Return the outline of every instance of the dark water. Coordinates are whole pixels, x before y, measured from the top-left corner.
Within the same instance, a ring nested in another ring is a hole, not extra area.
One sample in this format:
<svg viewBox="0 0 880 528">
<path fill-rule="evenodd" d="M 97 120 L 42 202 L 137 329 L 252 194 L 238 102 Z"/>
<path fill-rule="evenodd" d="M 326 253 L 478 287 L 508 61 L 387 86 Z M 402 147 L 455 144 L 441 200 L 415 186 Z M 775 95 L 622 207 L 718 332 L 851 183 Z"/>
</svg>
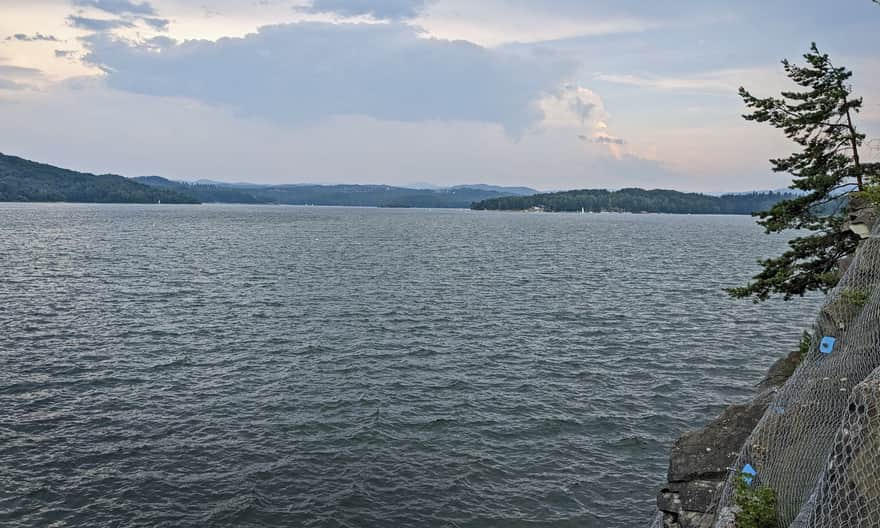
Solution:
<svg viewBox="0 0 880 528">
<path fill-rule="evenodd" d="M 539 215 L 448 211 L 270 207 L 5 205 L 0 213 L 0 526 L 54 526 L 567 527 L 631 527 L 648 521 L 670 443 L 680 431 L 707 420 L 726 403 L 744 398 L 769 364 L 794 343 L 812 316 L 816 301 L 759 306 L 727 300 L 720 287 L 737 284 L 755 271 L 755 259 L 781 250 L 783 240 L 766 236 L 746 217 L 623 215 Z"/>
</svg>

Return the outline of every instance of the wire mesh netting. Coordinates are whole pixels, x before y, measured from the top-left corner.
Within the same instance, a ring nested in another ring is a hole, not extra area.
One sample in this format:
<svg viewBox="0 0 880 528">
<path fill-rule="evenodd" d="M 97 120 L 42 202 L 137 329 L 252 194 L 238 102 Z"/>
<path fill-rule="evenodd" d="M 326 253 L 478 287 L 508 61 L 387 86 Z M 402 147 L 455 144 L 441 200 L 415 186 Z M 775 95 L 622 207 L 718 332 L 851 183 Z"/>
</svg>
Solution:
<svg viewBox="0 0 880 528">
<path fill-rule="evenodd" d="M 842 423 L 833 442 L 825 471 L 812 495 L 791 526 L 797 528 L 880 527 L 880 368 L 855 388 Z"/>
<path fill-rule="evenodd" d="M 742 469 L 750 465 L 756 472 L 751 487 L 767 486 L 776 492 L 779 527 L 812 528 L 880 527 L 880 365 L 880 224 L 860 246 L 852 263 L 835 289 L 830 292 L 813 329 L 809 349 L 797 370 L 779 391 L 747 441 L 728 477 L 717 510 L 715 528 L 732 528 L 735 524 L 736 505 L 734 495 L 735 480 L 742 478 Z"/>
</svg>

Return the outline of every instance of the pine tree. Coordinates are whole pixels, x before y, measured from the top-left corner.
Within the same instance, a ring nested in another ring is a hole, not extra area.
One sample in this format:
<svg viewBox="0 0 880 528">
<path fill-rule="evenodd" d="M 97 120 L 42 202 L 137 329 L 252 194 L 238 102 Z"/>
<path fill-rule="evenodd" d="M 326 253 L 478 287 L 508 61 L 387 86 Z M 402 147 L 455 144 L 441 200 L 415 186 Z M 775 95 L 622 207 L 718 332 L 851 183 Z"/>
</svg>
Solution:
<svg viewBox="0 0 880 528">
<path fill-rule="evenodd" d="M 855 251 L 860 238 L 846 228 L 847 212 L 858 202 L 855 198 L 864 194 L 871 195 L 877 166 L 862 162 L 859 150 L 866 136 L 857 130 L 854 119 L 862 106 L 862 98 L 851 97 L 852 89 L 848 82 L 852 75 L 852 71 L 834 65 L 827 54 L 821 54 L 814 42 L 804 58 L 807 64 L 800 66 L 782 60 L 786 75 L 803 90 L 781 92 L 781 98 L 757 98 L 743 87 L 738 91 L 751 112 L 743 116 L 746 120 L 769 124 L 779 129 L 802 149 L 786 158 L 771 160 L 773 171 L 790 173 L 794 179 L 791 188 L 804 192 L 801 196 L 780 202 L 767 211 L 756 214 L 768 234 L 792 229 L 813 231 L 810 235 L 798 237 L 790 241 L 790 249 L 780 256 L 760 261 L 763 270 L 746 286 L 726 290 L 733 298 L 753 298 L 756 303 L 768 299 L 771 295 L 780 294 L 787 300 L 814 290 L 826 292 L 839 281 L 841 260 Z"/>
</svg>

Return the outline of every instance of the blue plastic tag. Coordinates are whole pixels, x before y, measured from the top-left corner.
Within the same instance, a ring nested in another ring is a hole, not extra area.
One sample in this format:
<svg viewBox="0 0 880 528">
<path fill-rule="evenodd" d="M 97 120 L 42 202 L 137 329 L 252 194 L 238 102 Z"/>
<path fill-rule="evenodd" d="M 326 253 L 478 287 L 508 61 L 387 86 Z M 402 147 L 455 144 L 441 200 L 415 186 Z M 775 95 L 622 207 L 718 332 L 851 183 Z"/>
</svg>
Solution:
<svg viewBox="0 0 880 528">
<path fill-rule="evenodd" d="M 751 485 L 755 476 L 757 475 L 757 471 L 749 464 L 746 464 L 742 470 L 743 480 L 746 484 Z"/>
<path fill-rule="evenodd" d="M 836 341 L 835 337 L 826 336 L 821 340 L 819 350 L 824 354 L 830 354 L 833 352 Z"/>
</svg>

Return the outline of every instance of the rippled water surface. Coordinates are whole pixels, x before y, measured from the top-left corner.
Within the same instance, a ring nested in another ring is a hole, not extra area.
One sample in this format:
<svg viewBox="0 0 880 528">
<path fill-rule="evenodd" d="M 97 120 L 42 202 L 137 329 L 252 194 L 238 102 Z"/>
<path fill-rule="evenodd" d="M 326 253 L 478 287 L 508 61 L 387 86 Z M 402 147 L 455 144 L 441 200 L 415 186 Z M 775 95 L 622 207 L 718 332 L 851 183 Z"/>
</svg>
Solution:
<svg viewBox="0 0 880 528">
<path fill-rule="evenodd" d="M 747 217 L 485 213 L 461 211 L 215 206 L 4 205 L 0 214 L 0 525 L 18 526 L 568 527 L 629 527 L 648 522 L 657 486 L 665 476 L 668 448 L 677 433 L 706 421 L 726 403 L 746 398 L 768 365 L 794 343 L 816 307 L 815 300 L 759 306 L 728 300 L 719 289 L 742 281 L 756 270 L 755 258 L 779 252 L 785 241 L 764 235 Z"/>
</svg>

